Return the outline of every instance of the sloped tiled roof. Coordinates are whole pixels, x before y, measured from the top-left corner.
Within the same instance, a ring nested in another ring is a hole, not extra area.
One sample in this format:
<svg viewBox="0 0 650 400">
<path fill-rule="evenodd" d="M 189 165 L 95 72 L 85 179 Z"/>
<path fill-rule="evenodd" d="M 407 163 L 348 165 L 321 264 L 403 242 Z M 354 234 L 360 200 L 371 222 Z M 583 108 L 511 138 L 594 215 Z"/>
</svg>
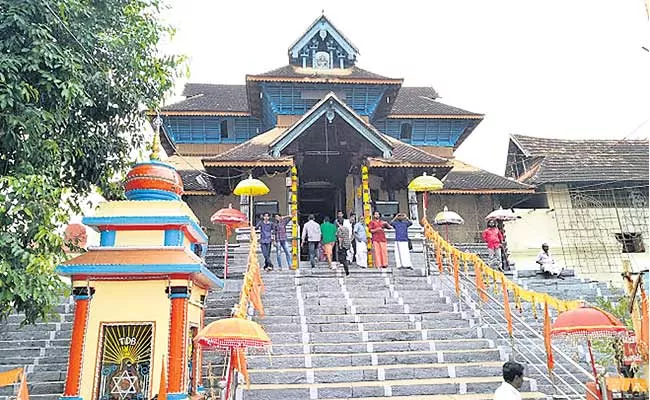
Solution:
<svg viewBox="0 0 650 400">
<path fill-rule="evenodd" d="M 572 140 L 543 138 L 519 135 L 511 135 L 511 141 L 522 150 L 525 156 L 538 161 L 531 169 L 531 173 L 524 177 L 526 182 L 535 184 L 569 182 L 641 181 L 647 182 L 649 175 L 649 140 Z"/>
<path fill-rule="evenodd" d="M 289 81 L 303 80 L 310 81 L 319 80 L 328 81 L 348 81 L 369 80 L 384 81 L 388 83 L 392 83 L 399 84 L 403 80 L 386 77 L 360 68 L 355 66 L 343 69 L 326 69 L 304 68 L 291 65 L 287 65 L 264 73 L 253 75 L 247 75 L 247 80 L 258 80 L 262 81 L 273 78 L 281 81 L 285 79 Z"/>
<path fill-rule="evenodd" d="M 464 192 L 471 193 L 530 193 L 534 192 L 534 187 L 487 171 L 471 165 L 455 160 L 454 160 L 452 169 L 443 179 L 444 187 L 441 193 L 448 192 L 460 193 Z"/>
<path fill-rule="evenodd" d="M 204 163 L 209 166 L 214 163 L 231 162 L 246 162 L 269 161 L 274 161 L 283 162 L 287 160 L 286 158 L 273 158 L 269 152 L 269 148 L 272 142 L 282 135 L 285 130 L 284 128 L 274 128 L 244 142 L 225 152 L 212 157 L 204 158 Z"/>
<path fill-rule="evenodd" d="M 213 193 L 214 191 L 210 177 L 206 175 L 203 172 L 193 169 L 189 170 L 177 170 L 181 177 L 183 184 L 184 192 L 189 195 L 199 192 L 204 193 Z"/>
<path fill-rule="evenodd" d="M 389 117 L 398 117 L 401 115 L 426 115 L 463 117 L 467 117 L 471 116 L 478 119 L 482 118 L 483 115 L 461 109 L 453 106 L 447 105 L 436 100 L 439 94 L 431 87 L 401 87 L 398 92 L 396 97 L 389 112 Z"/>
<path fill-rule="evenodd" d="M 224 114 L 231 113 L 248 113 L 248 105 L 246 89 L 245 85 L 198 84 L 193 83 L 187 83 L 182 94 L 187 97 L 185 100 L 165 106 L 160 111 L 164 113 L 177 112 L 211 112 Z"/>
</svg>

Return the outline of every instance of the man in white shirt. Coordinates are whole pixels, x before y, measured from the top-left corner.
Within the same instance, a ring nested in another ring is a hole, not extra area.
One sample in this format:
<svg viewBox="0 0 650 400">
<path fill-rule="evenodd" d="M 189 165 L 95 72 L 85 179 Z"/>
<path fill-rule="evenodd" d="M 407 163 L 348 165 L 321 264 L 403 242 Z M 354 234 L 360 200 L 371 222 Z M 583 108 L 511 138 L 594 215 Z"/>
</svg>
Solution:
<svg viewBox="0 0 650 400">
<path fill-rule="evenodd" d="M 316 254 L 319 244 L 321 240 L 321 232 L 320 225 L 316 222 L 313 214 L 309 214 L 308 221 L 304 224 L 302 234 L 302 242 L 303 244 L 307 242 L 309 246 L 309 253 L 311 268 L 315 267 L 316 263 Z"/>
<path fill-rule="evenodd" d="M 524 366 L 516 362 L 508 361 L 503 366 L 503 376 L 504 382 L 496 390 L 494 396 L 494 400 L 521 400 L 522 398 L 519 390 L 523 384 L 524 372 Z"/>
<path fill-rule="evenodd" d="M 542 251 L 537 255 L 536 263 L 540 265 L 543 271 L 547 277 L 555 275 L 559 279 L 563 279 L 561 275 L 564 268 L 558 263 L 554 259 L 551 255 L 549 251 L 549 245 L 545 243 L 542 246 Z"/>
</svg>

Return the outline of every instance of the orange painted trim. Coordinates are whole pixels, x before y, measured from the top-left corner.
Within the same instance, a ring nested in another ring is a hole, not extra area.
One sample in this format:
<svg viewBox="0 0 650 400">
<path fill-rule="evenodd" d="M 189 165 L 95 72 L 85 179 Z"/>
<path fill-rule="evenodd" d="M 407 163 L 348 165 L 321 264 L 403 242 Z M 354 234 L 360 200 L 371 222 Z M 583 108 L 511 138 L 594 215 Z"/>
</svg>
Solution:
<svg viewBox="0 0 650 400">
<path fill-rule="evenodd" d="M 387 162 L 378 160 L 368 159 L 368 167 L 381 168 L 403 168 L 407 167 L 424 168 L 438 167 L 443 168 L 445 167 L 450 168 L 453 166 L 448 163 L 420 163 L 398 162 Z"/>
<path fill-rule="evenodd" d="M 186 332 L 185 328 L 186 322 L 186 311 L 188 300 L 187 298 L 171 298 L 171 313 L 169 339 L 168 364 L 168 392 L 173 393 L 179 393 L 184 391 L 185 370 L 187 364 L 185 358 Z"/>
<path fill-rule="evenodd" d="M 437 114 L 390 114 L 385 118 L 390 119 L 475 119 L 479 120 L 484 118 L 484 115 L 480 114 L 463 115 L 459 115 L 443 114 L 445 115 Z"/>
<path fill-rule="evenodd" d="M 264 76 L 246 75 L 246 82 L 289 82 L 312 83 L 324 83 L 357 84 L 381 84 L 390 85 L 403 83 L 403 79 L 365 79 L 353 78 L 347 79 L 339 77 L 314 77 L 310 76 L 298 77 L 276 77 Z"/>
<path fill-rule="evenodd" d="M 207 190 L 205 191 L 198 191 L 195 190 L 191 191 L 186 191 L 182 194 L 186 196 L 192 195 L 199 196 L 203 196 L 216 195 L 216 193 L 212 191 Z"/>
<path fill-rule="evenodd" d="M 233 167 L 244 166 L 261 167 L 265 166 L 269 167 L 276 166 L 293 166 L 293 160 L 277 161 L 214 161 L 204 160 L 204 165 L 207 167 Z"/>
<path fill-rule="evenodd" d="M 245 116 L 251 116 L 252 114 L 246 111 L 201 111 L 195 110 L 197 111 L 188 110 L 190 111 L 161 111 L 160 114 L 164 116 Z M 148 112 L 147 115 L 153 116 L 158 115 L 154 112 Z"/>
<path fill-rule="evenodd" d="M 452 189 L 435 191 L 434 194 L 510 194 L 508 193 L 523 194 L 534 193 L 536 189 L 530 188 L 532 189 Z"/>
<path fill-rule="evenodd" d="M 73 397 L 80 395 L 79 394 L 83 356 L 83 352 L 89 309 L 90 298 L 76 300 L 72 337 L 71 340 L 67 376 L 64 392 L 64 396 Z"/>
</svg>

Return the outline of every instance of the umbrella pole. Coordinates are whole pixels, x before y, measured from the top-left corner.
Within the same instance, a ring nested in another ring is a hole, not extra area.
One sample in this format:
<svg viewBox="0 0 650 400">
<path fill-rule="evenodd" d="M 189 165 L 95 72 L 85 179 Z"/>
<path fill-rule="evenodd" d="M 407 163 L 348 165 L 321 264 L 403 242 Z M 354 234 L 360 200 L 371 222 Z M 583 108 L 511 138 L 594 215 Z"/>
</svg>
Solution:
<svg viewBox="0 0 650 400">
<path fill-rule="evenodd" d="M 230 390 L 231 376 L 233 375 L 232 364 L 232 359 L 235 353 L 234 349 L 230 349 L 230 356 L 227 364 L 226 379 L 225 395 L 225 399 L 230 399 Z"/>
<path fill-rule="evenodd" d="M 593 354 L 592 350 L 591 343 L 590 339 L 587 339 L 587 343 L 588 349 L 589 354 L 592 368 L 593 375 L 596 382 L 598 381 L 597 376 L 598 375 L 597 372 L 596 368 Z"/>
<path fill-rule="evenodd" d="M 448 235 L 448 224 L 445 224 L 445 225 L 446 241 L 449 242 Z"/>
<path fill-rule="evenodd" d="M 229 234 L 227 230 L 225 243 L 224 260 L 224 280 L 227 279 L 228 271 L 228 250 L 229 238 Z"/>
<path fill-rule="evenodd" d="M 429 192 L 425 191 L 423 193 L 423 216 L 426 220 L 427 216 L 427 209 L 428 197 L 428 193 Z"/>
</svg>

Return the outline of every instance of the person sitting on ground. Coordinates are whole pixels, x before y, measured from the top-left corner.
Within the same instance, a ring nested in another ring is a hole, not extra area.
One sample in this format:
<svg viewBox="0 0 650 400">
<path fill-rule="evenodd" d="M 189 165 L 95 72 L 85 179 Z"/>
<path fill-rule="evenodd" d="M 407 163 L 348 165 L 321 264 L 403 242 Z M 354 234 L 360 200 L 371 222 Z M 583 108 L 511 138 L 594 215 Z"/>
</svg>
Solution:
<svg viewBox="0 0 650 400">
<path fill-rule="evenodd" d="M 332 254 L 334 245 L 337 240 L 336 236 L 337 228 L 335 225 L 330 222 L 330 217 L 325 215 L 324 221 L 321 225 L 322 242 L 323 250 L 325 254 L 328 264 L 329 268 L 333 269 L 332 258 Z"/>
<path fill-rule="evenodd" d="M 522 397 L 519 391 L 523 384 L 524 378 L 524 366 L 516 362 L 508 361 L 503 366 L 503 377 L 504 381 L 496 390 L 494 394 L 494 400 L 521 400 Z"/>
<path fill-rule="evenodd" d="M 554 259 L 550 254 L 549 250 L 549 246 L 546 242 L 542 246 L 542 251 L 537 255 L 536 263 L 539 264 L 546 277 L 555 276 L 559 279 L 564 279 L 561 275 L 564 268 L 558 263 Z"/>
</svg>

